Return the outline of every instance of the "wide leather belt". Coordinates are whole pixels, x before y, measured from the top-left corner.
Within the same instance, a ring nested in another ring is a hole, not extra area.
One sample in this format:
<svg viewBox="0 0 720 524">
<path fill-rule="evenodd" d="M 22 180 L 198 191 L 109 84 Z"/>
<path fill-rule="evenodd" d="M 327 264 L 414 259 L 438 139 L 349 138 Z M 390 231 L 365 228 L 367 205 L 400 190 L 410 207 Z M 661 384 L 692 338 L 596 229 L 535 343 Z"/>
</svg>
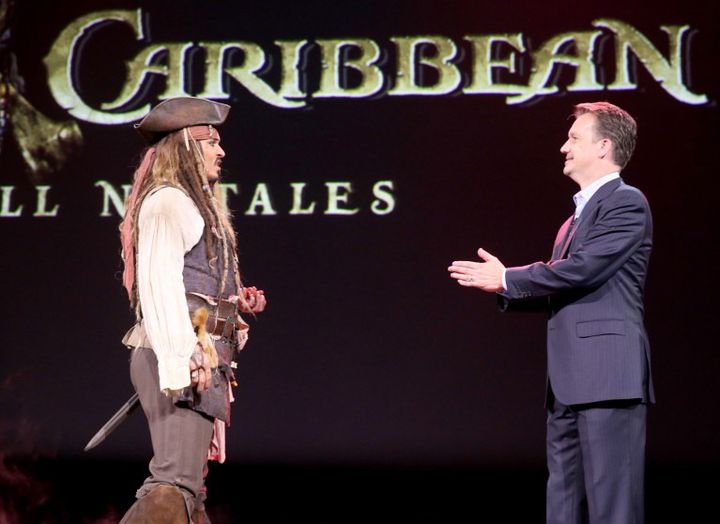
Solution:
<svg viewBox="0 0 720 524">
<path fill-rule="evenodd" d="M 192 293 L 187 293 L 186 295 L 189 311 L 191 318 L 197 309 L 205 307 L 208 311 L 208 318 L 206 324 L 206 329 L 209 334 L 231 340 L 234 338 L 236 329 L 240 327 L 238 319 L 238 311 L 237 304 L 224 299 L 219 300 L 217 304 L 211 303 L 202 297 Z"/>
</svg>

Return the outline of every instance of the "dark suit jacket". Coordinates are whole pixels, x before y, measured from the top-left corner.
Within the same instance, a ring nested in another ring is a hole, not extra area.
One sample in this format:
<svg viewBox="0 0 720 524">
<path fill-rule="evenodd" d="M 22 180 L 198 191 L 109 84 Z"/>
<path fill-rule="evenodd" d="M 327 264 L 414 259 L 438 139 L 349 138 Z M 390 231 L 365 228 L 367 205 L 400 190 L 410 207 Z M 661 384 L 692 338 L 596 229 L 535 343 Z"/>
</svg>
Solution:
<svg viewBox="0 0 720 524">
<path fill-rule="evenodd" d="M 568 219 L 558 232 L 551 261 L 506 269 L 507 290 L 501 297 L 504 307 L 511 310 L 514 303 L 541 298 L 550 313 L 547 338 L 549 384 L 555 397 L 566 405 L 621 399 L 639 399 L 654 402 L 650 368 L 650 349 L 643 321 L 644 310 L 642 297 L 652 245 L 652 220 L 648 202 L 639 190 L 616 179 L 602 185 L 585 206 L 580 217 L 574 224 Z"/>
</svg>

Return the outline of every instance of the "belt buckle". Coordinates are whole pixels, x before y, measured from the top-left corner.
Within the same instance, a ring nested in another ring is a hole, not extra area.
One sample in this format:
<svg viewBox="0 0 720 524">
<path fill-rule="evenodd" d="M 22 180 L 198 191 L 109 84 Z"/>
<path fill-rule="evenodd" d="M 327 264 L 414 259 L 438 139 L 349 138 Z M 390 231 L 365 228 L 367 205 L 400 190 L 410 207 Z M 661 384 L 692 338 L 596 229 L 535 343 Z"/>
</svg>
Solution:
<svg viewBox="0 0 720 524">
<path fill-rule="evenodd" d="M 218 303 L 218 308 L 217 312 L 218 318 L 223 320 L 223 326 L 221 334 L 221 338 L 227 341 L 231 341 L 234 335 L 237 313 L 237 304 L 225 299 L 220 299 Z"/>
</svg>

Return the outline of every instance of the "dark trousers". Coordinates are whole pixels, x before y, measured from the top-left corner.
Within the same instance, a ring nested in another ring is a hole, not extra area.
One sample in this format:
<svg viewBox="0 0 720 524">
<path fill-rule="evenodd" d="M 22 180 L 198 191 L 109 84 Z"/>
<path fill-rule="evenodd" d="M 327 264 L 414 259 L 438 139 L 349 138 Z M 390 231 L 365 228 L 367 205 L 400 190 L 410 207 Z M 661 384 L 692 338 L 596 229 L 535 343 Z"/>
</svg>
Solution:
<svg viewBox="0 0 720 524">
<path fill-rule="evenodd" d="M 547 461 L 549 473 L 547 492 L 546 518 L 548 524 L 642 524 L 644 520 L 644 470 L 646 405 L 639 400 L 608 401 L 581 405 L 567 406 L 554 399 L 550 399 L 547 420 Z"/>
</svg>

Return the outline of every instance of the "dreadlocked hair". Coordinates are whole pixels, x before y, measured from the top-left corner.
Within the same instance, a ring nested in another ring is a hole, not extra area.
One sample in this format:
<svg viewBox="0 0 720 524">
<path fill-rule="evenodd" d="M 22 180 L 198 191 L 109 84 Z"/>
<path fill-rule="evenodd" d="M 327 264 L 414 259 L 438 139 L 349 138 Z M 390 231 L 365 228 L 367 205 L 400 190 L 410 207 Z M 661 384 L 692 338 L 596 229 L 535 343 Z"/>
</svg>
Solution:
<svg viewBox="0 0 720 524">
<path fill-rule="evenodd" d="M 219 291 L 223 293 L 230 273 L 242 303 L 246 303 L 240 290 L 242 286 L 236 252 L 237 246 L 235 232 L 231 222 L 232 218 L 223 201 L 218 184 L 212 189 L 206 176 L 201 146 L 195 139 L 188 137 L 191 145 L 188 151 L 182 129 L 165 136 L 154 145 L 156 149 L 154 161 L 150 169 L 150 175 L 143 180 L 138 195 L 137 203 L 132 210 L 127 210 L 133 227 L 133 244 L 137 250 L 139 216 L 143 201 L 152 192 L 159 187 L 168 186 L 180 188 L 190 197 L 198 209 L 205 224 L 203 236 L 211 271 L 217 272 L 217 247 L 219 244 L 222 258 L 222 270 Z M 139 316 L 139 299 L 137 289 L 137 278 L 135 278 L 131 300 L 131 306 Z M 134 183 L 137 183 L 138 174 L 136 170 Z"/>
</svg>

